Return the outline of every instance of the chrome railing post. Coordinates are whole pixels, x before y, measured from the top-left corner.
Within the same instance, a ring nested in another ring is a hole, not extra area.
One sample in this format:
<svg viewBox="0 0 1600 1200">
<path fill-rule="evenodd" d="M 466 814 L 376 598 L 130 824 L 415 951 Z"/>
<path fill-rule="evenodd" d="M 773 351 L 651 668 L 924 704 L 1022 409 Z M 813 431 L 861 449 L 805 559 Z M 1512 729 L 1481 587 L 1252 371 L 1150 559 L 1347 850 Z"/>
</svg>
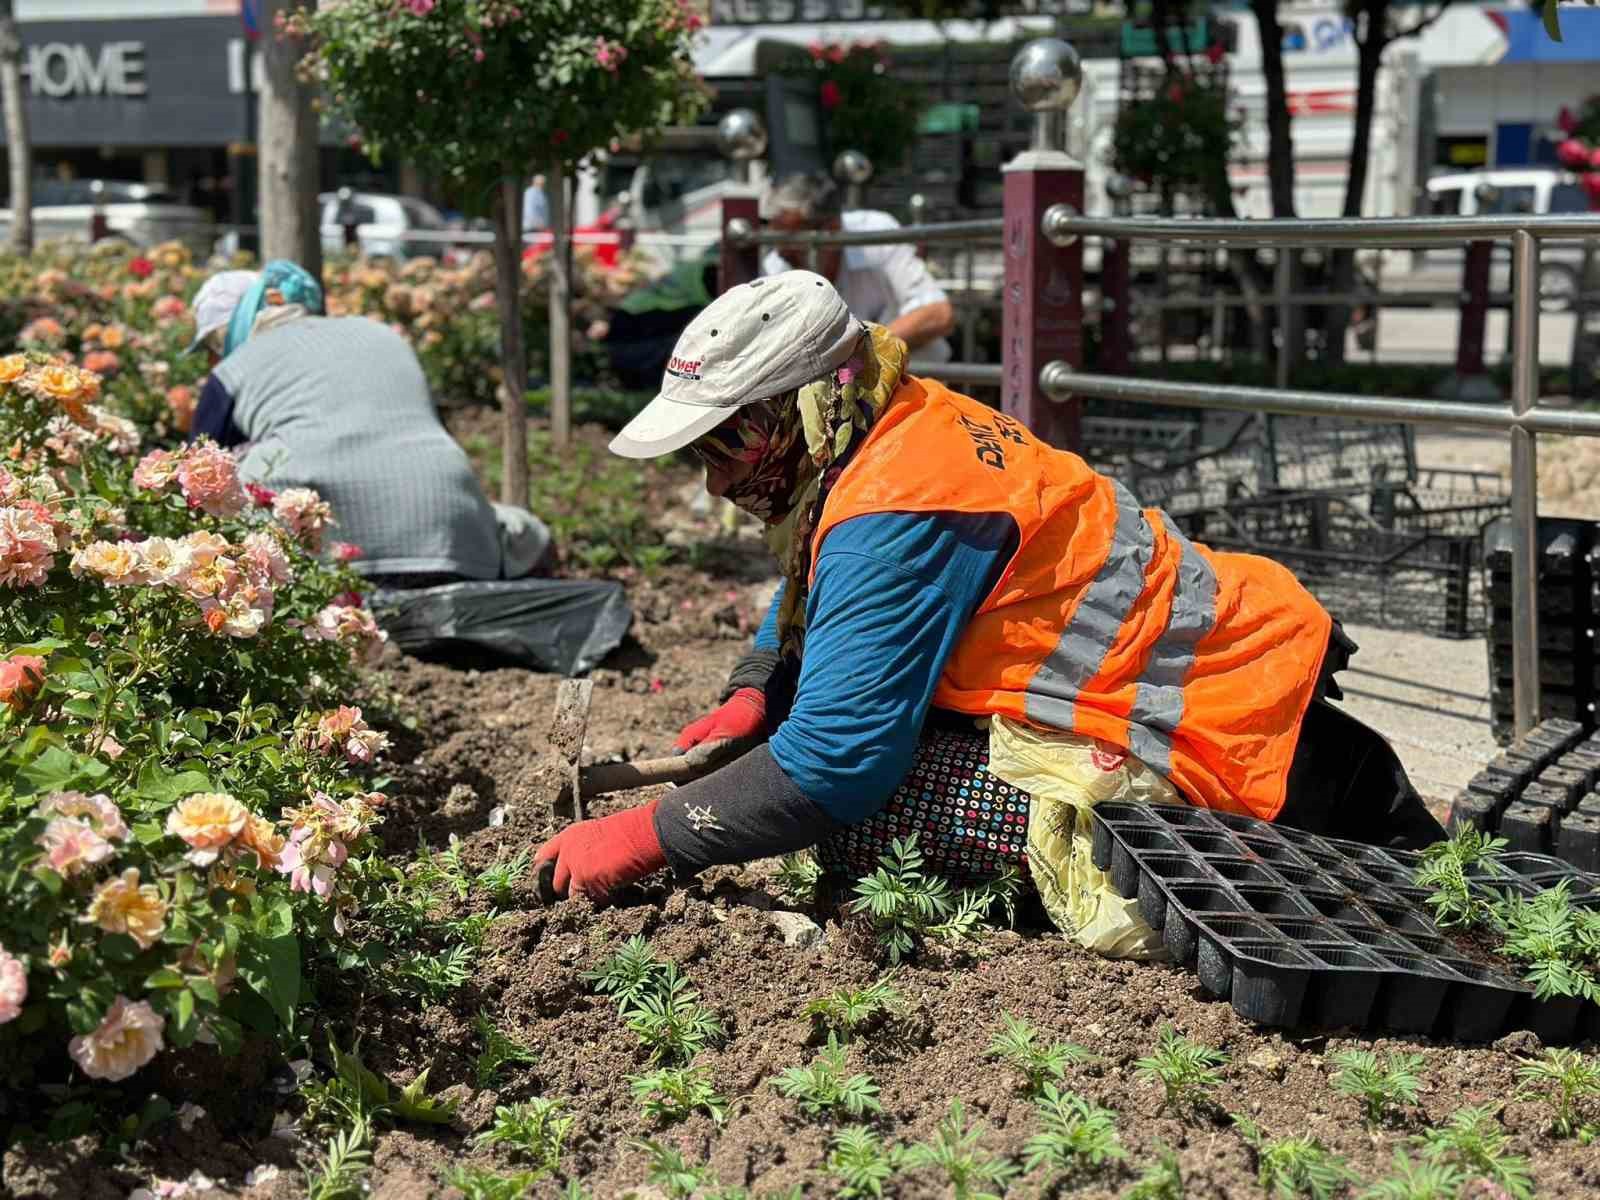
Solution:
<svg viewBox="0 0 1600 1200">
<path fill-rule="evenodd" d="M 1533 429 L 1518 424 L 1511 429 L 1512 544 L 1513 708 L 1516 735 L 1526 734 L 1539 722 L 1541 712 L 1537 600 L 1538 534 L 1536 441 Z M 1513 346 L 1511 407 L 1514 417 L 1528 416 L 1537 404 L 1539 385 L 1539 245 L 1532 233 L 1520 229 L 1512 235 L 1513 261 Z"/>
</svg>

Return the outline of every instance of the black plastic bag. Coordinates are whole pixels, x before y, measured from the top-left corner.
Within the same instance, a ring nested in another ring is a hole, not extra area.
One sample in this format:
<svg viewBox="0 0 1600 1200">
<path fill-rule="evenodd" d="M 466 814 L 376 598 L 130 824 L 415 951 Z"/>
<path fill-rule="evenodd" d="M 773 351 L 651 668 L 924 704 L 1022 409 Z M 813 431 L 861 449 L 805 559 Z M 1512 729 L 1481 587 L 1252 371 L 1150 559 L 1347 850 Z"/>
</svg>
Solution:
<svg viewBox="0 0 1600 1200">
<path fill-rule="evenodd" d="M 621 643 L 633 619 L 622 585 L 613 581 L 534 579 L 503 581 L 470 581 L 412 590 L 377 590 L 368 601 L 380 626 L 401 649 L 418 657 L 456 659 L 488 654 L 534 670 L 569 676 L 588 672 Z"/>
</svg>

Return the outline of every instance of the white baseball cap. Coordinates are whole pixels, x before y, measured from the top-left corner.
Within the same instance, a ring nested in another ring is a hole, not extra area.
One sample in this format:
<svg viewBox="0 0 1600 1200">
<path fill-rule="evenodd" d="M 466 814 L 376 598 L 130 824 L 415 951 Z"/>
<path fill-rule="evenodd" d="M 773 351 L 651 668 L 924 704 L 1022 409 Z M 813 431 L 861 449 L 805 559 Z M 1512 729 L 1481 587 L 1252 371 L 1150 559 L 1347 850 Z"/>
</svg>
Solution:
<svg viewBox="0 0 1600 1200">
<path fill-rule="evenodd" d="M 680 336 L 669 361 L 660 392 L 610 443 L 611 452 L 629 458 L 652 458 L 678 450 L 724 422 L 737 407 L 765 400 L 821 378 L 847 361 L 863 331 L 830 281 L 810 271 L 792 270 L 730 289 L 699 313 Z"/>
<path fill-rule="evenodd" d="M 191 305 L 196 325 L 196 336 L 184 353 L 191 353 L 200 347 L 211 333 L 228 325 L 236 308 L 259 278 L 259 272 L 244 270 L 230 270 L 221 272 L 207 279 L 197 293 Z"/>
</svg>

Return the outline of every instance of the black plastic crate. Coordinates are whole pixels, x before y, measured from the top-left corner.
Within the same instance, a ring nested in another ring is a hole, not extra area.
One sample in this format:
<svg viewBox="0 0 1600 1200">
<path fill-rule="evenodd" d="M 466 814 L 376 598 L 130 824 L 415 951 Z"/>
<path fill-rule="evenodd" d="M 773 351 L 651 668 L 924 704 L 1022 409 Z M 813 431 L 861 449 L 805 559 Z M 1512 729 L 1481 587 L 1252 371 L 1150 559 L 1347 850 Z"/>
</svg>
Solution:
<svg viewBox="0 0 1600 1200">
<path fill-rule="evenodd" d="M 1228 999 L 1243 1017 L 1267 1025 L 1369 1028 L 1471 1041 L 1492 1039 L 1513 1028 L 1533 1028 L 1548 1042 L 1572 1041 L 1600 1022 L 1600 1006 L 1586 1003 L 1536 1004 L 1529 986 L 1502 964 L 1483 962 L 1435 925 L 1423 903 L 1424 891 L 1410 884 L 1420 855 L 1313 835 L 1244 817 L 1191 807 L 1111 802 L 1095 807 L 1093 858 L 1124 897 L 1135 900 L 1175 961 L 1195 971 L 1207 992 Z M 1472 886 L 1533 893 L 1562 879 L 1570 880 L 1578 902 L 1600 904 L 1600 877 L 1543 854 L 1506 853 L 1495 876 L 1480 871 Z"/>
</svg>

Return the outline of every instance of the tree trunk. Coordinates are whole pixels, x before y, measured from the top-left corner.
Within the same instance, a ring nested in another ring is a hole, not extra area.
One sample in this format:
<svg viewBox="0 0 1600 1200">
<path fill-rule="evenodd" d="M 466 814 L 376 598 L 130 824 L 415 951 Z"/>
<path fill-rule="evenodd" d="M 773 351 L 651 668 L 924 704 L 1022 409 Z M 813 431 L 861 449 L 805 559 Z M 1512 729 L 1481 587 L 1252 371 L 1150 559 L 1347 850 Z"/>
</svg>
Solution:
<svg viewBox="0 0 1600 1200">
<path fill-rule="evenodd" d="M 1358 50 L 1357 89 L 1352 145 L 1342 216 L 1349 218 L 1361 216 L 1369 172 L 1373 122 L 1375 117 L 1377 81 L 1383 54 L 1388 44 L 1387 18 L 1388 0 L 1360 0 L 1355 16 L 1355 34 Z M 1329 308 L 1326 321 L 1327 340 L 1326 355 L 1331 362 L 1343 362 L 1346 332 L 1352 310 L 1348 304 L 1336 303 Z M 1333 252 L 1331 276 L 1333 291 L 1348 295 L 1357 285 L 1355 250 L 1347 248 Z"/>
<path fill-rule="evenodd" d="M 550 355 L 549 371 L 551 432 L 553 445 L 563 449 L 571 441 L 571 430 L 570 227 L 571 215 L 567 201 L 566 178 L 562 162 L 555 160 L 548 169 L 546 189 L 552 245 L 548 256 Z"/>
<path fill-rule="evenodd" d="M 17 254 L 30 254 L 34 244 L 32 204 L 32 155 L 21 75 L 21 41 L 15 18 L 12 0 L 0 0 L 0 102 L 4 108 L 12 219 L 10 246 Z"/>
<path fill-rule="evenodd" d="M 1269 184 L 1274 218 L 1295 218 L 1295 160 L 1282 48 L 1283 33 L 1277 14 L 1277 0 L 1251 0 L 1251 8 L 1256 18 L 1261 46 L 1262 67 L 1266 88 L 1266 115 L 1269 138 L 1268 161 Z M 1305 332 L 1304 309 L 1291 307 L 1280 336 L 1291 367 L 1305 358 Z M 1278 253 L 1290 255 L 1289 284 L 1291 291 L 1301 291 L 1302 279 L 1300 252 L 1280 249 Z"/>
<path fill-rule="evenodd" d="M 496 281 L 496 295 L 501 323 L 502 474 L 501 499 L 503 503 L 526 507 L 529 503 L 529 476 L 526 390 L 527 370 L 520 301 L 521 233 L 520 173 L 508 165 L 496 192 L 494 218 Z"/>
<path fill-rule="evenodd" d="M 264 0 L 260 10 L 263 45 L 263 83 L 259 100 L 260 153 L 258 158 L 262 260 L 287 259 L 298 263 L 314 276 L 321 277 L 322 259 L 318 205 L 320 175 L 316 121 L 310 89 L 301 83 L 296 73 L 302 50 L 296 40 L 278 32 L 277 21 L 298 6 L 298 0 Z"/>
</svg>

